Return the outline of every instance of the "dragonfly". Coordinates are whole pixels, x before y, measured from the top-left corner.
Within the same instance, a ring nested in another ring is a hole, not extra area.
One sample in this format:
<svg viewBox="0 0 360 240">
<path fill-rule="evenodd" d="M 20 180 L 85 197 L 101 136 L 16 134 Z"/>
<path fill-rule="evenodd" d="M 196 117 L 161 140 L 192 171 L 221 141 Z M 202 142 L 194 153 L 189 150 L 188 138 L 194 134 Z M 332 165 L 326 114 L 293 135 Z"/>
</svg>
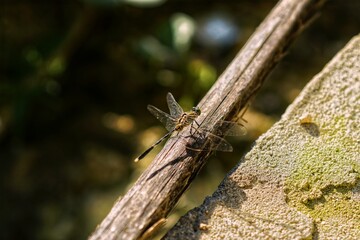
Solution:
<svg viewBox="0 0 360 240">
<path fill-rule="evenodd" d="M 175 132 L 179 133 L 183 129 L 187 126 L 191 125 L 192 128 L 194 123 L 200 128 L 196 129 L 197 137 L 203 140 L 206 138 L 210 140 L 211 144 L 203 148 L 205 150 L 214 150 L 218 151 L 231 152 L 233 149 L 230 143 L 221 137 L 211 133 L 207 130 L 203 128 L 199 127 L 199 125 L 196 121 L 196 119 L 201 113 L 200 107 L 193 107 L 189 112 L 184 112 L 182 108 L 176 101 L 172 94 L 168 92 L 167 97 L 167 102 L 170 114 L 166 113 L 152 105 L 148 105 L 147 109 L 164 125 L 168 132 L 156 142 L 146 150 L 138 157 L 133 161 L 137 162 L 142 159 L 158 145 L 163 141 L 170 136 Z M 225 121 L 221 121 L 222 126 L 228 130 L 225 132 L 221 132 L 218 134 L 231 135 L 243 135 L 246 133 L 246 129 L 241 125 L 240 125 L 235 122 Z M 187 147 L 192 150 L 201 150 L 194 146 L 192 147 Z"/>
</svg>

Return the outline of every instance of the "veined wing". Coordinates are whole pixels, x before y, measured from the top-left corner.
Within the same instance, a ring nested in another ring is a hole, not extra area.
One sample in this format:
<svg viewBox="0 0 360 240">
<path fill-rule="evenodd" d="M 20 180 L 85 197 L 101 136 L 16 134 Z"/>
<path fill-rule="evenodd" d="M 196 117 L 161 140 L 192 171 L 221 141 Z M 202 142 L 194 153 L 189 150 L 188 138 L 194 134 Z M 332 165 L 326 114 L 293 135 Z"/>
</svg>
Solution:
<svg viewBox="0 0 360 240">
<path fill-rule="evenodd" d="M 242 136 L 246 134 L 247 132 L 246 128 L 241 124 L 240 124 L 237 122 L 225 121 L 221 121 L 220 125 L 222 125 L 216 134 L 218 135 L 233 136 Z"/>
<path fill-rule="evenodd" d="M 210 142 L 209 149 L 210 150 L 226 152 L 232 152 L 233 150 L 233 148 L 229 142 L 228 142 L 223 138 L 210 133 L 208 137 Z"/>
<path fill-rule="evenodd" d="M 178 118 L 183 114 L 183 110 L 179 104 L 176 101 L 171 93 L 169 92 L 167 95 L 167 102 L 170 113 L 171 116 L 177 119 Z"/>
<path fill-rule="evenodd" d="M 176 123 L 176 119 L 168 114 L 159 109 L 154 106 L 150 105 L 148 105 L 147 109 L 163 124 L 168 131 L 172 131 L 175 127 Z"/>
<path fill-rule="evenodd" d="M 200 151 L 215 151 L 232 152 L 233 148 L 230 143 L 225 140 L 222 136 L 238 136 L 245 135 L 247 131 L 245 127 L 237 122 L 225 121 L 221 121 L 221 125 L 219 129 L 214 133 L 204 128 L 199 127 L 199 133 L 193 137 L 197 137 L 197 141 L 189 149 Z M 204 145 L 205 141 L 209 141 L 209 143 Z"/>
<path fill-rule="evenodd" d="M 186 147 L 189 149 L 196 151 L 213 151 L 232 152 L 233 148 L 229 142 L 228 142 L 223 138 L 219 136 L 217 136 L 211 133 L 207 132 L 203 131 L 205 132 L 202 132 L 194 138 L 196 138 L 196 142 Z M 206 145 L 205 142 L 209 142 Z"/>
<path fill-rule="evenodd" d="M 221 126 L 225 129 L 223 134 L 226 136 L 242 136 L 246 134 L 247 132 L 246 128 L 241 124 L 237 122 L 223 121 L 221 122 Z"/>
</svg>

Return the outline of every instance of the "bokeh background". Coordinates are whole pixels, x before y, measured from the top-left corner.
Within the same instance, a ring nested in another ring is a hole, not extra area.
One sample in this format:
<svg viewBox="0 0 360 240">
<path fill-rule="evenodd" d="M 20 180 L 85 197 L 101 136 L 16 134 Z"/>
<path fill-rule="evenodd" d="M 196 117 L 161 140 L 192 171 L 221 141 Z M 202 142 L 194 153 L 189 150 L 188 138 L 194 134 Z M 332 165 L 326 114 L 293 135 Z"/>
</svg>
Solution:
<svg viewBox="0 0 360 240">
<path fill-rule="evenodd" d="M 166 93 L 171 92 L 186 110 L 197 103 L 211 86 L 277 1 L 265 0 L 225 0 L 221 1 L 165 0 L 121 0 L 35 1 L 2 0 L 0 8 L 0 150 L 1 170 L 0 239 L 86 239 L 106 215 L 117 198 L 124 194 L 153 158 L 160 147 L 137 165 L 132 160 L 165 133 L 165 129 L 146 109 L 147 103 L 166 110 Z M 323 11 L 309 28 L 297 38 L 287 55 L 273 71 L 245 114 L 247 135 L 230 140 L 236 150 L 231 154 L 216 153 L 204 168 L 169 217 L 165 230 L 173 225 L 182 214 L 201 203 L 205 197 L 213 192 L 229 170 L 239 162 L 243 154 L 250 149 L 255 140 L 276 121 L 305 85 L 360 29 L 360 3 L 355 0 L 329 0 Z"/>
</svg>

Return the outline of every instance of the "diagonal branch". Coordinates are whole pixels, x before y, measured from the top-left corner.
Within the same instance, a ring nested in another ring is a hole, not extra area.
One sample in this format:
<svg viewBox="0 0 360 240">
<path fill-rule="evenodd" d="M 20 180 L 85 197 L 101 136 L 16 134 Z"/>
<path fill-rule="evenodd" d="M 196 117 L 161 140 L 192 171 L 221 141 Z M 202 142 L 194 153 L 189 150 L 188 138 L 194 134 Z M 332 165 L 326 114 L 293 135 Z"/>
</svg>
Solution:
<svg viewBox="0 0 360 240">
<path fill-rule="evenodd" d="M 282 58 L 287 48 L 295 37 L 316 14 L 325 0 L 283 0 L 278 3 L 224 72 L 199 104 L 202 114 L 196 119 L 201 125 L 205 125 L 207 129 L 215 129 L 220 120 L 234 118 L 261 87 L 265 78 L 278 61 Z M 211 153 L 206 151 L 198 152 L 191 152 L 185 147 L 193 140 L 180 138 L 178 139 L 170 139 L 148 168 L 124 197 L 116 202 L 111 211 L 90 237 L 91 240 L 100 239 L 137 239 L 150 227 L 168 214 L 204 164 Z M 189 131 L 188 127 L 183 131 Z"/>
</svg>

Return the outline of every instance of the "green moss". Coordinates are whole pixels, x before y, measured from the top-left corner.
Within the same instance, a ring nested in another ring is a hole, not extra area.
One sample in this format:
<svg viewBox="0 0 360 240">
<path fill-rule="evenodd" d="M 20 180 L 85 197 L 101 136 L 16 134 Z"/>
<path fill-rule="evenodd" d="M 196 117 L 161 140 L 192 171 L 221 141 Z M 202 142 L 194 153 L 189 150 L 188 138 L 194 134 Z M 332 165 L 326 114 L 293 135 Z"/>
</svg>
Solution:
<svg viewBox="0 0 360 240">
<path fill-rule="evenodd" d="M 356 185 L 360 178 L 360 164 L 358 160 L 359 149 L 357 141 L 345 135 L 345 119 L 340 117 L 335 119 L 328 125 L 326 130 L 320 130 L 320 136 L 309 138 L 309 141 L 299 153 L 296 159 L 296 167 L 285 183 L 288 203 L 302 212 L 307 213 L 315 219 L 324 219 L 332 217 L 344 217 L 347 219 L 353 219 L 360 224 L 360 202 L 352 199 L 352 190 Z"/>
</svg>

